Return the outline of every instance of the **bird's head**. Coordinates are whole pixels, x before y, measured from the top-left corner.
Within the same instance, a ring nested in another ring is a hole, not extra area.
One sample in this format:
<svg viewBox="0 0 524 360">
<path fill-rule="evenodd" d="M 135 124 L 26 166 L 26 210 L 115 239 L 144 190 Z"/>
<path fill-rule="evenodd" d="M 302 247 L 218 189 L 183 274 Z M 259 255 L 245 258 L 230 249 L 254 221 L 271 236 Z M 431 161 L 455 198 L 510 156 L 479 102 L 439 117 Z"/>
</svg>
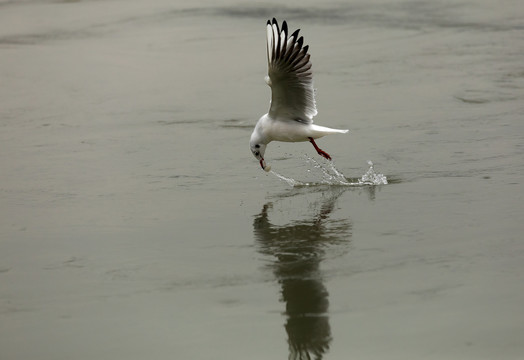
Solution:
<svg viewBox="0 0 524 360">
<path fill-rule="evenodd" d="M 264 171 L 269 172 L 271 168 L 271 166 L 265 164 L 264 155 L 266 147 L 266 144 L 258 143 L 255 141 L 251 141 L 250 144 L 250 149 L 254 157 L 259 161 L 262 168 Z"/>
</svg>

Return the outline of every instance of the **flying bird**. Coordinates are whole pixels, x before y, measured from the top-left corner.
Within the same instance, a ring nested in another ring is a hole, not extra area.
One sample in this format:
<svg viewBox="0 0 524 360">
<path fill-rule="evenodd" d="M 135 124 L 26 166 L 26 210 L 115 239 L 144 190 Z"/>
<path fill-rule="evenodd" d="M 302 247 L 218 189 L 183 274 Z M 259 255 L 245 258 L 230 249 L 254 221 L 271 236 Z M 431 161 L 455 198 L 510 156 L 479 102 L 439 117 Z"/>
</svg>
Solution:
<svg viewBox="0 0 524 360">
<path fill-rule="evenodd" d="M 287 23 L 283 21 L 281 30 L 275 18 L 267 21 L 267 41 L 268 73 L 264 80 L 271 88 L 272 93 L 269 112 L 259 119 L 250 138 L 250 150 L 265 171 L 270 171 L 271 167 L 265 163 L 264 157 L 266 146 L 272 141 L 297 142 L 310 141 L 318 154 L 331 161 L 331 156 L 316 145 L 315 140 L 326 135 L 337 133 L 347 133 L 348 130 L 334 129 L 313 124 L 313 118 L 317 113 L 313 84 L 312 69 L 308 45 L 303 46 L 303 36 L 298 37 L 299 29 L 289 35 Z"/>
</svg>

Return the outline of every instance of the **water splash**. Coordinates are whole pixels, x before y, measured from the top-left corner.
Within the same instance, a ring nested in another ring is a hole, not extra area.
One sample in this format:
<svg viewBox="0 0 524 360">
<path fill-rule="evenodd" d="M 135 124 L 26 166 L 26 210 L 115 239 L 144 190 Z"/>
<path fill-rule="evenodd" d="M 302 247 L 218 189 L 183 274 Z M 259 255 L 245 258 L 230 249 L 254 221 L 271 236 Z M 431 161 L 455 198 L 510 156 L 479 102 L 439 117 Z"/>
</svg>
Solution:
<svg viewBox="0 0 524 360">
<path fill-rule="evenodd" d="M 316 160 L 306 156 L 305 159 L 308 164 L 312 166 L 313 169 L 308 169 L 308 172 L 313 172 L 317 175 L 320 175 L 322 179 L 318 182 L 305 182 L 290 178 L 271 170 L 270 173 L 274 175 L 281 180 L 285 182 L 292 187 L 307 186 L 329 185 L 334 186 L 359 186 L 382 185 L 388 184 L 387 177 L 383 174 L 375 172 L 373 162 L 368 160 L 369 169 L 363 174 L 361 178 L 353 179 L 345 177 L 335 166 L 332 161 L 326 162 L 323 165 Z"/>
<path fill-rule="evenodd" d="M 288 178 L 278 173 L 273 170 L 271 170 L 270 173 L 274 175 L 281 180 L 287 182 L 291 187 L 300 186 L 307 186 L 310 184 L 308 183 L 301 182 L 292 178 Z"/>
<path fill-rule="evenodd" d="M 364 185 L 383 185 L 388 184 L 388 182 L 387 178 L 384 174 L 376 173 L 374 170 L 374 165 L 372 161 L 368 159 L 368 165 L 370 166 L 367 172 L 359 179 L 358 180 L 359 184 Z"/>
</svg>

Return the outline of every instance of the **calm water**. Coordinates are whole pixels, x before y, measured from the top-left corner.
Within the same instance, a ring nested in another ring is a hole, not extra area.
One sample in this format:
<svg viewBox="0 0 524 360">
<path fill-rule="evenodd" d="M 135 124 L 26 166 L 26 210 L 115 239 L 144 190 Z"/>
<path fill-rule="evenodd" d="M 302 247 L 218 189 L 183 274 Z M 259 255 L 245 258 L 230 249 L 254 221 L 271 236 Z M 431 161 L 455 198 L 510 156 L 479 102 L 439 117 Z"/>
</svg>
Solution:
<svg viewBox="0 0 524 360">
<path fill-rule="evenodd" d="M 109 1 L 5 1 L 0 3 L 0 359 L 304 359 L 308 358 L 347 359 L 522 359 L 524 355 L 524 25 L 523 1 L 359 1 L 327 5 L 301 1 L 282 6 L 233 2 Z M 248 149 L 248 140 L 256 120 L 268 110 L 269 90 L 265 83 L 265 20 L 274 16 L 301 30 L 311 50 L 319 112 L 316 123 L 350 130 L 349 134 L 323 138 L 317 143 L 334 157 L 334 167 L 317 156 L 311 144 L 272 143 L 265 154 L 275 173 L 264 174 Z M 374 161 L 373 175 L 384 174 L 389 184 L 345 186 L 369 174 L 368 160 Z"/>
</svg>

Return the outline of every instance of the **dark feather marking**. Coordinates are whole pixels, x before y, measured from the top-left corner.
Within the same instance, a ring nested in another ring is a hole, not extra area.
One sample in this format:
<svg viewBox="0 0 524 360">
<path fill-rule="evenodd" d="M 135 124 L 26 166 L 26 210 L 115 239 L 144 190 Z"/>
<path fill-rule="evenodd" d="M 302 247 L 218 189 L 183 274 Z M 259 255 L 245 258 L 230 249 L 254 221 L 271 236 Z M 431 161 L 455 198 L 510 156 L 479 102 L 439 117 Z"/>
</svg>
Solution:
<svg viewBox="0 0 524 360">
<path fill-rule="evenodd" d="M 303 74 L 309 71 L 309 69 L 310 71 L 312 66 L 309 62 L 308 66 L 306 66 L 296 71 L 297 74 Z"/>
<path fill-rule="evenodd" d="M 282 26 L 282 33 L 284 33 L 284 41 L 281 52 L 281 56 L 282 58 L 285 56 L 287 48 L 287 43 L 288 39 L 287 35 L 288 33 L 288 29 L 286 21 L 284 19 Z"/>
<path fill-rule="evenodd" d="M 288 50 L 287 50 L 285 55 L 282 60 L 285 62 L 289 62 L 287 61 L 292 57 L 295 52 L 297 40 L 297 37 L 299 30 L 297 30 L 291 35 L 292 41 L 292 42 L 289 46 Z"/>
<path fill-rule="evenodd" d="M 297 29 L 291 36 L 293 39 L 293 41 L 291 45 L 292 46 L 291 49 L 292 51 L 288 54 L 290 55 L 286 56 L 286 60 L 292 55 L 294 48 L 295 50 L 295 45 L 297 44 L 297 40 L 298 34 L 300 30 L 301 29 Z"/>
<path fill-rule="evenodd" d="M 303 40 L 304 42 L 302 35 L 297 41 L 298 48 L 301 49 L 303 44 Z"/>
<path fill-rule="evenodd" d="M 296 59 L 293 60 L 292 64 L 291 64 L 293 69 L 296 70 L 298 67 L 299 69 L 299 64 L 300 64 L 307 54 L 306 52 L 302 51 L 301 51 L 296 58 Z"/>
<path fill-rule="evenodd" d="M 276 35 L 277 35 L 274 27 L 272 26 L 271 25 L 271 30 L 273 34 L 273 50 L 272 48 L 273 56 L 273 60 L 274 62 L 277 58 L 277 52 L 276 41 L 277 43 Z M 277 30 L 278 32 L 278 24 L 276 24 Z M 275 19 L 276 18 L 273 18 L 273 22 Z"/>
<path fill-rule="evenodd" d="M 281 32 L 277 23 L 276 24 L 276 33 L 274 34 L 277 38 L 277 41 L 275 45 L 274 43 L 276 50 L 276 56 L 275 54 L 276 59 L 278 59 L 280 58 L 281 48 Z"/>
<path fill-rule="evenodd" d="M 310 56 L 307 52 L 300 62 L 296 64 L 295 69 L 298 70 L 299 70 L 305 66 L 309 62 Z"/>
<path fill-rule="evenodd" d="M 274 17 L 273 20 L 273 25 L 277 26 L 276 27 L 276 31 L 278 35 L 280 32 L 279 26 L 278 23 Z"/>
<path fill-rule="evenodd" d="M 279 79 L 291 81 L 290 85 L 297 88 L 295 90 L 307 97 L 307 89 L 301 88 L 302 84 L 306 86 L 311 86 L 312 74 L 309 50 L 309 45 L 304 45 L 304 40 L 302 36 L 299 37 L 300 29 L 295 30 L 290 36 L 288 33 L 288 26 L 286 21 L 284 20 L 280 29 L 275 17 L 272 21 L 268 20 L 267 26 L 271 26 L 270 31 L 271 49 L 268 48 L 268 57 L 271 52 L 270 61 L 269 76 L 279 76 Z M 296 99 L 296 104 L 290 104 L 294 110 L 300 111 L 304 107 L 308 107 L 309 98 Z M 307 114 L 305 117 L 299 115 L 293 120 L 303 123 L 311 123 L 312 121 Z M 315 110 L 315 106 L 313 102 L 313 110 Z M 296 82 L 295 86 L 292 82 Z"/>
<path fill-rule="evenodd" d="M 288 26 L 286 21 L 284 19 L 281 30 L 275 17 L 270 21 L 268 20 L 267 24 L 271 26 L 272 40 L 271 59 L 275 66 L 277 64 L 283 69 L 293 71 L 298 76 L 305 78 L 311 77 L 311 64 L 309 63 L 310 57 L 308 53 L 309 45 L 302 46 L 304 41 L 302 36 L 297 39 L 300 29 L 298 29 L 291 34 L 292 42 L 288 45 Z M 282 34 L 283 33 L 284 37 L 282 40 Z"/>
</svg>

